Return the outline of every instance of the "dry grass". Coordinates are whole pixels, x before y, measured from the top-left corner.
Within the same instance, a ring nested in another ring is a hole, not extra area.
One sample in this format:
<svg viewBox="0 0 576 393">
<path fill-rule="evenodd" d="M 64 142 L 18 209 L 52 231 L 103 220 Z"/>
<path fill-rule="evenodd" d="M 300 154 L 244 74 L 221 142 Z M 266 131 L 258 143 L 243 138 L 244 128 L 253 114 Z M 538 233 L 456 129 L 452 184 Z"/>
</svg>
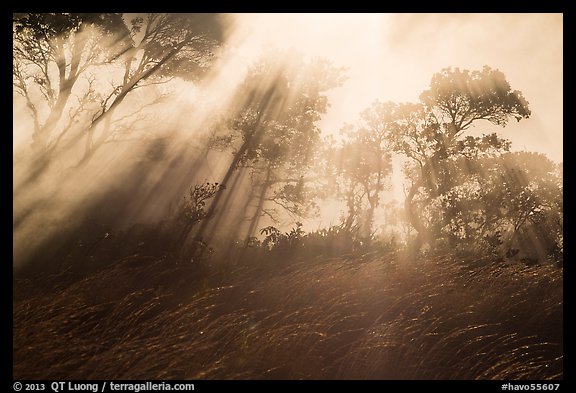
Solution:
<svg viewBox="0 0 576 393">
<path fill-rule="evenodd" d="M 13 318 L 14 334 L 14 379 L 409 379 L 561 379 L 563 375 L 562 355 L 563 319 L 562 270 L 545 266 L 529 267 L 458 260 L 449 254 L 412 261 L 405 260 L 395 253 L 354 258 L 319 258 L 296 261 L 282 266 L 272 261 L 266 266 L 243 266 L 230 269 L 224 274 L 210 276 L 156 259 L 137 258 L 129 259 L 58 289 L 29 291 L 35 282 L 16 281 Z"/>
</svg>

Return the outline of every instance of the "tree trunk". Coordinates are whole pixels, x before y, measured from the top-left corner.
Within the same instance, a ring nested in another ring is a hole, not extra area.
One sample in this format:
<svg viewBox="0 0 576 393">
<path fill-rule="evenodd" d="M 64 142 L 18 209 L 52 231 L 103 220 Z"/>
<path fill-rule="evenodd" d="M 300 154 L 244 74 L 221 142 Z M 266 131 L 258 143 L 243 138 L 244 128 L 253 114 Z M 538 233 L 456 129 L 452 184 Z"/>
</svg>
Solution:
<svg viewBox="0 0 576 393">
<path fill-rule="evenodd" d="M 348 232 L 350 232 L 354 222 L 357 213 L 356 212 L 356 205 L 355 203 L 353 189 L 350 189 L 347 196 L 347 201 L 348 215 L 346 219 L 344 229 Z"/>
<path fill-rule="evenodd" d="M 62 116 L 65 108 L 70 97 L 73 88 L 79 76 L 78 71 L 80 61 L 85 42 L 83 41 L 77 44 L 73 51 L 68 76 L 66 76 L 66 62 L 63 44 L 60 40 L 56 40 L 56 51 L 57 53 L 55 61 L 58 69 L 59 85 L 58 92 L 58 97 L 55 104 L 51 109 L 50 113 L 44 125 L 36 130 L 32 136 L 32 148 L 37 152 L 47 152 L 48 143 L 52 132 L 56 127 Z"/>
<path fill-rule="evenodd" d="M 371 238 L 373 229 L 375 210 L 379 204 L 379 196 L 378 191 L 374 191 L 374 193 L 371 197 L 368 191 L 367 197 L 369 204 L 366 214 L 365 231 L 364 235 L 367 241 Z"/>
<path fill-rule="evenodd" d="M 47 119 L 44 125 L 34 132 L 32 136 L 32 146 L 33 150 L 39 153 L 45 152 L 48 146 L 48 142 L 52 132 L 56 127 L 63 114 L 65 108 L 71 93 L 71 89 L 73 82 L 66 81 L 59 93 L 58 98 Z"/>
<path fill-rule="evenodd" d="M 217 207 L 218 207 L 226 189 L 227 185 L 235 172 L 240 161 L 248 148 L 248 141 L 245 141 L 241 147 L 237 152 L 222 180 L 220 183 L 220 187 L 217 191 L 207 211 L 206 216 L 201 222 L 197 232 L 194 238 L 195 242 L 202 241 L 208 227 L 209 221 L 214 215 Z"/>
<path fill-rule="evenodd" d="M 90 127 L 87 133 L 85 148 L 84 153 L 80 161 L 76 164 L 75 168 L 79 168 L 85 166 L 99 149 L 106 141 L 110 132 L 111 128 L 111 116 L 114 109 L 107 111 L 108 115 L 103 118 L 104 120 L 103 128 L 100 136 L 96 142 L 94 142 L 94 135 L 95 127 L 90 126 Z"/>
<path fill-rule="evenodd" d="M 208 222 L 213 216 L 220 203 L 227 185 L 242 159 L 247 151 L 258 144 L 264 133 L 264 129 L 262 126 L 263 117 L 272 100 L 276 88 L 273 83 L 272 86 L 263 97 L 259 105 L 255 122 L 255 129 L 254 133 L 245 136 L 245 139 L 242 145 L 235 155 L 225 174 L 220 187 L 212 201 L 209 208 L 205 219 L 201 223 L 199 228 L 195 236 L 195 241 L 203 241 L 203 238 L 208 227 Z"/>
<path fill-rule="evenodd" d="M 406 215 L 409 222 L 412 226 L 417 232 L 417 235 L 414 244 L 414 251 L 419 251 L 423 244 L 430 241 L 429 234 L 427 228 L 425 227 L 416 211 L 416 207 L 414 205 L 413 200 L 418 190 L 423 183 L 421 177 L 417 182 L 413 183 L 409 192 L 405 199 L 404 204 Z"/>
<path fill-rule="evenodd" d="M 252 218 L 245 242 L 247 245 L 251 237 L 253 237 L 257 229 L 258 224 L 262 215 L 266 195 L 270 186 L 270 180 L 272 171 L 270 167 L 267 167 L 266 178 L 263 184 L 262 183 L 262 188 L 259 197 L 257 206 L 254 214 Z"/>
<path fill-rule="evenodd" d="M 137 84 L 153 75 L 156 72 L 182 49 L 186 41 L 171 50 L 168 54 L 152 67 L 141 74 L 133 76 L 127 83 L 125 74 L 124 79 L 125 83 L 120 92 L 114 99 L 108 109 L 103 108 L 101 113 L 96 116 L 92 121 L 87 131 L 87 141 L 84 156 L 77 165 L 77 167 L 85 165 L 99 148 L 106 142 L 111 121 L 111 117 L 117 107 L 124 101 L 127 96 L 137 85 Z M 93 135 L 97 127 L 103 121 L 105 121 L 105 128 L 96 142 L 93 142 Z"/>
</svg>

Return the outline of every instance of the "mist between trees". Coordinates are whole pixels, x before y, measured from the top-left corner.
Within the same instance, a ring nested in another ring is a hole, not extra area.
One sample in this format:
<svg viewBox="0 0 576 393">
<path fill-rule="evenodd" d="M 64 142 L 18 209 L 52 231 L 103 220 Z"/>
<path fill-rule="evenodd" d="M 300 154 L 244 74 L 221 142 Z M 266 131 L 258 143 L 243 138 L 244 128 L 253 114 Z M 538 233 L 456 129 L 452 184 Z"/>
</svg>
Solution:
<svg viewBox="0 0 576 393">
<path fill-rule="evenodd" d="M 234 22 L 229 15 L 201 14 L 13 14 L 14 131 L 30 137 L 14 149 L 14 268 L 17 274 L 42 270 L 84 269 L 105 264 L 130 255 L 166 255 L 176 260 L 201 264 L 220 259 L 234 261 L 255 251 L 270 256 L 360 253 L 383 249 L 404 249 L 410 257 L 437 250 L 460 251 L 496 261 L 514 260 L 529 264 L 563 264 L 563 209 L 562 166 L 538 152 L 511 151 L 511 143 L 505 137 L 505 126 L 512 121 L 525 121 L 531 114 L 528 100 L 509 84 L 504 73 L 489 66 L 474 71 L 454 67 L 438 70 L 415 103 L 375 102 L 336 134 L 316 126 L 329 107 L 328 92 L 347 82 L 346 69 L 321 58 L 306 57 L 293 50 L 269 49 L 246 69 L 233 70 L 233 49 L 227 41 Z M 307 222 L 326 214 L 334 218 L 329 226 L 309 229 Z M 393 170 L 402 170 L 404 184 L 392 184 Z M 501 132 L 482 133 L 481 128 L 489 124 L 501 127 Z M 400 200 L 390 197 L 390 188 L 404 191 Z"/>
</svg>

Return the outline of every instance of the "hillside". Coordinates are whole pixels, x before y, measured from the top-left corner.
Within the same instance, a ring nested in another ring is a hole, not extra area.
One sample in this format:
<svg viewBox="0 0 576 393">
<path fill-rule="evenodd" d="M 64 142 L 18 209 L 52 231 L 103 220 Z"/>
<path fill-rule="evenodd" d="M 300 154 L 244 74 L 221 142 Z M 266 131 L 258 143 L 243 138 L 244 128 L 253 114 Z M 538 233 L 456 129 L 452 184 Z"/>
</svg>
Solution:
<svg viewBox="0 0 576 393">
<path fill-rule="evenodd" d="M 452 379 L 563 379 L 563 270 L 549 266 L 527 266 L 517 263 L 488 263 L 446 254 L 409 259 L 396 252 L 376 252 L 368 254 L 295 259 L 288 263 L 273 260 L 203 270 L 192 264 L 175 264 L 161 258 L 133 256 L 84 276 L 71 274 L 14 281 L 13 321 L 14 335 L 14 379 Z"/>
</svg>

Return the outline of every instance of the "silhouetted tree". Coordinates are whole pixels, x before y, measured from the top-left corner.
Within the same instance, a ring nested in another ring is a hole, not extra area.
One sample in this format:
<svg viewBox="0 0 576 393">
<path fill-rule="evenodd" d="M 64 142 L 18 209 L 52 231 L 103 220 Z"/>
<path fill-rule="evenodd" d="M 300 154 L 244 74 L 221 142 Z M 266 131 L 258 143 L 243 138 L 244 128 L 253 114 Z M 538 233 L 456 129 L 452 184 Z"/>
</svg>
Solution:
<svg viewBox="0 0 576 393">
<path fill-rule="evenodd" d="M 328 101 L 325 92 L 341 83 L 341 71 L 322 59 L 304 60 L 301 56 L 293 53 L 285 54 L 274 52 L 255 64 L 249 71 L 244 81 L 239 87 L 231 106 L 227 127 L 214 137 L 221 141 L 226 140 L 234 150 L 234 156 L 221 182 L 224 187 L 217 193 L 208 212 L 210 218 L 217 209 L 224 210 L 221 200 L 224 193 L 234 193 L 230 181 L 239 168 L 252 171 L 258 190 L 255 195 L 257 200 L 248 234 L 250 236 L 255 233 L 259 219 L 264 214 L 271 214 L 265 210 L 265 204 L 272 203 L 298 215 L 303 211 L 305 203 L 312 198 L 305 198 L 305 176 L 313 158 L 320 131 L 315 123 L 328 108 Z M 196 236 L 203 236 L 209 222 L 205 221 L 201 225 Z"/>
<path fill-rule="evenodd" d="M 409 162 L 406 168 L 406 175 L 412 182 L 405 199 L 405 206 L 407 217 L 417 232 L 416 244 L 417 248 L 439 236 L 439 229 L 446 221 L 432 223 L 422 215 L 424 205 L 445 194 L 458 184 L 458 168 L 462 166 L 472 169 L 471 163 L 480 154 L 505 151 L 509 148 L 509 142 L 498 137 L 494 134 L 476 137 L 462 135 L 468 128 L 482 119 L 504 128 L 510 118 L 518 120 L 529 117 L 530 113 L 527 102 L 519 91 L 512 90 L 503 73 L 485 66 L 481 71 L 472 71 L 448 68 L 434 75 L 429 89 L 423 92 L 420 97 L 423 104 L 401 104 L 396 110 L 392 136 L 395 143 L 395 150 L 408 158 Z"/>
<path fill-rule="evenodd" d="M 13 14 L 14 49 L 13 82 L 15 91 L 23 97 L 32 115 L 34 124 L 33 145 L 36 152 L 42 152 L 47 160 L 52 152 L 66 140 L 66 147 L 72 146 L 81 139 L 85 137 L 84 152 L 80 164 L 86 163 L 103 144 L 109 141 L 113 131 L 113 114 L 131 92 L 138 88 L 165 82 L 175 77 L 194 81 L 208 69 L 214 56 L 214 50 L 223 40 L 220 16 L 216 14 L 153 13 L 131 17 L 116 13 L 112 14 L 91 13 Z M 85 121 L 75 135 L 69 135 L 73 125 L 81 120 Z M 77 96 L 78 103 L 69 99 L 73 94 Z M 68 107 L 68 120 L 64 120 L 64 114 Z M 118 121 L 125 120 L 128 116 L 123 115 Z"/>
<path fill-rule="evenodd" d="M 81 78 L 89 69 L 112 62 L 131 45 L 130 35 L 121 14 L 113 13 L 92 14 L 82 13 L 19 13 L 13 15 L 13 79 L 14 91 L 23 97 L 32 116 L 34 127 L 32 138 L 32 146 L 37 153 L 44 153 L 55 148 L 65 133 L 69 130 L 72 120 L 82 112 L 87 99 L 91 99 L 92 90 L 90 85 L 85 96 L 80 96 L 80 104 L 69 112 L 70 120 L 58 134 L 56 129 L 63 116 L 73 91 Z"/>
<path fill-rule="evenodd" d="M 335 175 L 337 179 L 339 194 L 345 198 L 347 207 L 347 216 L 344 222 L 344 228 L 349 231 L 353 226 L 358 226 L 361 236 L 367 240 L 371 236 L 375 211 L 380 204 L 381 193 L 385 190 L 392 172 L 391 155 L 391 147 L 389 143 L 389 127 L 392 113 L 394 109 L 392 105 L 375 102 L 372 106 L 361 113 L 358 126 L 347 125 L 341 131 L 345 138 L 340 147 L 332 154 L 336 155 L 331 164 L 336 166 Z"/>
<path fill-rule="evenodd" d="M 562 177 L 559 167 L 541 153 L 517 152 L 482 158 L 475 162 L 477 169 L 473 174 L 468 173 L 466 181 L 453 188 L 440 199 L 438 212 L 448 217 L 447 223 L 442 229 L 446 235 L 455 237 L 460 245 L 472 250 L 487 249 L 499 254 L 510 256 L 520 252 L 520 256 L 537 257 L 541 260 L 552 259 L 561 260 L 563 248 L 563 226 Z"/>
<path fill-rule="evenodd" d="M 130 35 L 133 45 L 127 49 L 120 59 L 123 63 L 123 74 L 121 80 L 116 82 L 111 90 L 100 102 L 100 108 L 93 115 L 86 133 L 86 140 L 84 154 L 79 164 L 87 162 L 93 155 L 110 137 L 110 122 L 114 112 L 134 89 L 166 82 L 176 77 L 190 81 L 196 80 L 207 71 L 212 63 L 215 49 L 223 40 L 223 31 L 219 14 L 159 13 L 150 13 L 130 19 Z M 103 124 L 98 132 L 99 124 Z"/>
</svg>

